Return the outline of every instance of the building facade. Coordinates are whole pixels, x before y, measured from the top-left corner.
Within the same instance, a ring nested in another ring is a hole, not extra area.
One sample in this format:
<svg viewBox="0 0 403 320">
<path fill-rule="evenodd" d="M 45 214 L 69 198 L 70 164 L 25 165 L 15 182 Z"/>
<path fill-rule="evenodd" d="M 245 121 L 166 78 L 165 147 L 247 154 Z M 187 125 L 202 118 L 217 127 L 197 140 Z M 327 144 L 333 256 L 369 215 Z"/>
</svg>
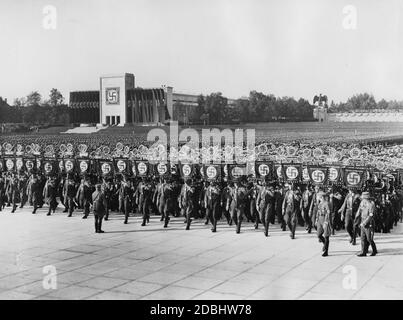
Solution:
<svg viewBox="0 0 403 320">
<path fill-rule="evenodd" d="M 70 122 L 74 124 L 94 124 L 123 126 L 127 124 L 163 124 L 170 120 L 174 120 L 184 123 L 189 123 L 189 120 L 194 121 L 193 115 L 198 105 L 198 95 L 174 93 L 172 87 L 166 86 L 159 88 L 150 88 L 144 89 L 135 86 L 135 78 L 133 74 L 127 73 L 123 74 L 118 74 L 101 76 L 99 81 L 100 91 L 80 91 L 70 92 L 70 101 L 69 106 Z M 229 104 L 236 102 L 232 99 L 228 99 Z"/>
</svg>

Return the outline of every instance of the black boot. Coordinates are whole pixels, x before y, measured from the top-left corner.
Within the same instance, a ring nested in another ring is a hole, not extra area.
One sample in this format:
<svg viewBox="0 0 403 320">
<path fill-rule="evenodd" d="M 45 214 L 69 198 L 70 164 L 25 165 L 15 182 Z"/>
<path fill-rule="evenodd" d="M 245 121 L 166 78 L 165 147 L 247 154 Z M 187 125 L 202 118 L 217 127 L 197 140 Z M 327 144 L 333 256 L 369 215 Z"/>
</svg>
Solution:
<svg viewBox="0 0 403 320">
<path fill-rule="evenodd" d="M 167 228 L 168 226 L 168 222 L 169 224 L 170 217 L 166 217 L 165 219 L 164 228 Z"/>
<path fill-rule="evenodd" d="M 188 217 L 187 222 L 186 230 L 189 230 L 190 228 L 191 223 L 192 219 L 189 218 Z"/>
</svg>

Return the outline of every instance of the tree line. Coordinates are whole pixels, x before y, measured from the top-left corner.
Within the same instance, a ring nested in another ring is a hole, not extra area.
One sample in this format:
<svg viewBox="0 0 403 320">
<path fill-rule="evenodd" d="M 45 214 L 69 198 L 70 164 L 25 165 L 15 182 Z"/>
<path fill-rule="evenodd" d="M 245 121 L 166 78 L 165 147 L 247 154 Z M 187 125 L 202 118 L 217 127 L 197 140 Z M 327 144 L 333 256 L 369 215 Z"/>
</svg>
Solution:
<svg viewBox="0 0 403 320">
<path fill-rule="evenodd" d="M 219 92 L 206 95 L 199 95 L 197 101 L 197 105 L 190 108 L 184 104 L 178 103 L 174 105 L 174 117 L 181 122 L 212 124 L 223 124 L 236 122 L 240 123 L 253 122 L 288 121 L 313 121 L 313 106 L 306 100 L 301 98 L 297 100 L 291 97 L 276 97 L 271 94 L 267 95 L 263 93 L 255 91 L 251 91 L 248 98 L 243 98 L 230 101 Z"/>
<path fill-rule="evenodd" d="M 351 96 L 346 102 L 335 103 L 332 101 L 329 107 L 328 111 L 333 113 L 342 112 L 365 111 L 372 111 L 376 110 L 383 111 L 403 111 L 403 101 L 399 101 L 393 100 L 387 101 L 384 99 L 379 100 L 381 101 L 376 101 L 373 95 L 368 93 L 362 93 Z"/>
<path fill-rule="evenodd" d="M 54 88 L 50 91 L 48 99 L 44 99 L 37 91 L 32 92 L 25 97 L 15 99 L 12 106 L 4 105 L 4 104 L 0 106 L 0 123 L 18 123 L 28 125 L 47 125 L 51 126 L 58 125 L 65 125 L 69 123 L 69 118 L 68 105 L 64 102 L 64 98 L 60 91 Z"/>
</svg>

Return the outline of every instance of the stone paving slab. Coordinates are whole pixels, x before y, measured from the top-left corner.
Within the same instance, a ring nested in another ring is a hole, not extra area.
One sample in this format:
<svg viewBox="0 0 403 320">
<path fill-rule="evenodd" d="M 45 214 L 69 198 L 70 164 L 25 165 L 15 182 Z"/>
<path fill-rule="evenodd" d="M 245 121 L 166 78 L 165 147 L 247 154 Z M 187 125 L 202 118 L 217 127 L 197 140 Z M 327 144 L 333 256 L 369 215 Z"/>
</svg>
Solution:
<svg viewBox="0 0 403 320">
<path fill-rule="evenodd" d="M 217 233 L 212 233 L 202 220 L 195 220 L 187 232 L 182 218 L 172 218 L 168 228 L 164 230 L 158 216 L 151 217 L 149 226 L 141 227 L 141 219 L 137 216 L 129 218 L 129 224 L 124 225 L 122 215 L 112 215 L 110 220 L 103 223 L 104 234 L 96 234 L 93 230 L 94 225 L 93 216 L 83 221 L 81 212 L 77 212 L 70 218 L 59 208 L 53 216 L 46 216 L 46 209 L 39 209 L 34 216 L 29 208 L 20 209 L 14 214 L 7 208 L 0 213 L 0 299 L 88 299 L 92 300 L 107 299 L 218 299 L 248 300 L 253 299 L 299 299 L 306 300 L 329 299 L 403 299 L 403 224 L 398 224 L 391 234 L 375 234 L 379 254 L 375 257 L 360 258 L 356 256 L 361 247 L 349 245 L 347 233 L 343 230 L 331 237 L 329 256 L 325 258 L 321 256 L 321 246 L 314 233 L 308 235 L 303 227 L 297 227 L 296 240 L 291 240 L 288 232 L 284 232 L 276 225 L 270 226 L 269 237 L 264 237 L 262 229 L 256 231 L 251 223 L 244 223 L 241 234 L 236 234 L 234 226 L 230 227 L 223 220 L 219 223 Z M 45 266 L 54 268 L 56 288 L 43 286 L 49 281 L 49 273 L 43 272 Z"/>
</svg>

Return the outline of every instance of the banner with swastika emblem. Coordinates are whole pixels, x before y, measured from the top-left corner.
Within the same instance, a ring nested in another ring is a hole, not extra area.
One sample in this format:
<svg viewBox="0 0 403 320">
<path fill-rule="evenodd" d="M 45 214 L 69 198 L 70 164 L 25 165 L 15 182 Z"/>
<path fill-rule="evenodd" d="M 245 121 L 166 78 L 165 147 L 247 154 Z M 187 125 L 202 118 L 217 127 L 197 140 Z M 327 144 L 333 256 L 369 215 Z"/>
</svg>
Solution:
<svg viewBox="0 0 403 320">
<path fill-rule="evenodd" d="M 99 160 L 98 163 L 98 173 L 104 176 L 106 176 L 110 175 L 114 173 L 114 168 L 113 164 L 111 160 Z"/>
<path fill-rule="evenodd" d="M 326 184 L 327 180 L 327 168 L 315 166 L 309 166 L 308 169 L 309 174 L 311 181 L 314 185 L 322 185 Z"/>
<path fill-rule="evenodd" d="M 286 163 L 288 164 L 282 164 L 282 173 L 285 180 L 289 182 L 293 182 L 300 181 L 301 179 L 302 174 L 301 173 L 301 165 L 292 163 L 290 164 Z"/>
<path fill-rule="evenodd" d="M 90 159 L 85 159 L 81 158 L 83 159 L 77 159 L 77 166 L 80 174 L 83 175 L 90 173 L 91 169 L 91 163 Z"/>
<path fill-rule="evenodd" d="M 241 165 L 237 164 L 228 164 L 227 169 L 228 179 L 231 181 L 235 181 L 242 177 L 247 175 L 246 169 L 247 170 L 246 164 Z"/>
<path fill-rule="evenodd" d="M 43 170 L 45 175 L 48 176 L 55 174 L 57 171 L 57 161 L 54 159 L 45 158 L 43 161 Z"/>
<path fill-rule="evenodd" d="M 301 170 L 302 178 L 302 183 L 307 184 L 311 182 L 311 179 L 309 173 L 308 167 L 304 166 L 303 165 Z"/>
<path fill-rule="evenodd" d="M 270 161 L 257 161 L 255 164 L 255 172 L 256 178 L 265 179 L 272 179 L 273 175 L 273 163 Z"/>
<path fill-rule="evenodd" d="M 159 162 L 161 163 L 154 164 L 154 172 L 161 177 L 163 177 L 167 176 L 171 174 L 170 163 L 168 162 Z"/>
<path fill-rule="evenodd" d="M 334 185 L 335 184 L 341 184 L 343 181 L 343 171 L 341 167 L 333 166 L 329 166 L 327 169 L 328 177 L 327 175 L 328 184 Z"/>
<path fill-rule="evenodd" d="M 180 163 L 179 168 L 180 166 L 180 174 L 182 178 L 187 179 L 192 177 L 194 173 L 195 168 L 194 164 L 190 163 Z"/>
<path fill-rule="evenodd" d="M 119 173 L 124 174 L 125 174 L 129 172 L 129 164 L 127 159 L 121 158 L 116 158 L 118 159 L 114 159 L 114 170 Z"/>
<path fill-rule="evenodd" d="M 362 187 L 365 180 L 366 171 L 363 169 L 359 169 L 352 167 L 348 167 L 344 169 L 344 179 L 345 183 L 348 188 L 360 188 Z"/>
<path fill-rule="evenodd" d="M 142 177 L 146 176 L 150 174 L 150 165 L 148 162 L 144 161 L 136 161 L 135 163 L 136 171 L 137 175 L 141 177 Z"/>
<path fill-rule="evenodd" d="M 63 160 L 64 162 L 64 169 L 66 173 L 74 173 L 75 171 L 75 159 L 65 159 Z"/>
<path fill-rule="evenodd" d="M 205 164 L 203 167 L 203 175 L 206 179 L 210 181 L 214 181 L 220 179 L 221 179 L 221 172 L 222 168 L 221 165 L 217 164 Z"/>
</svg>

